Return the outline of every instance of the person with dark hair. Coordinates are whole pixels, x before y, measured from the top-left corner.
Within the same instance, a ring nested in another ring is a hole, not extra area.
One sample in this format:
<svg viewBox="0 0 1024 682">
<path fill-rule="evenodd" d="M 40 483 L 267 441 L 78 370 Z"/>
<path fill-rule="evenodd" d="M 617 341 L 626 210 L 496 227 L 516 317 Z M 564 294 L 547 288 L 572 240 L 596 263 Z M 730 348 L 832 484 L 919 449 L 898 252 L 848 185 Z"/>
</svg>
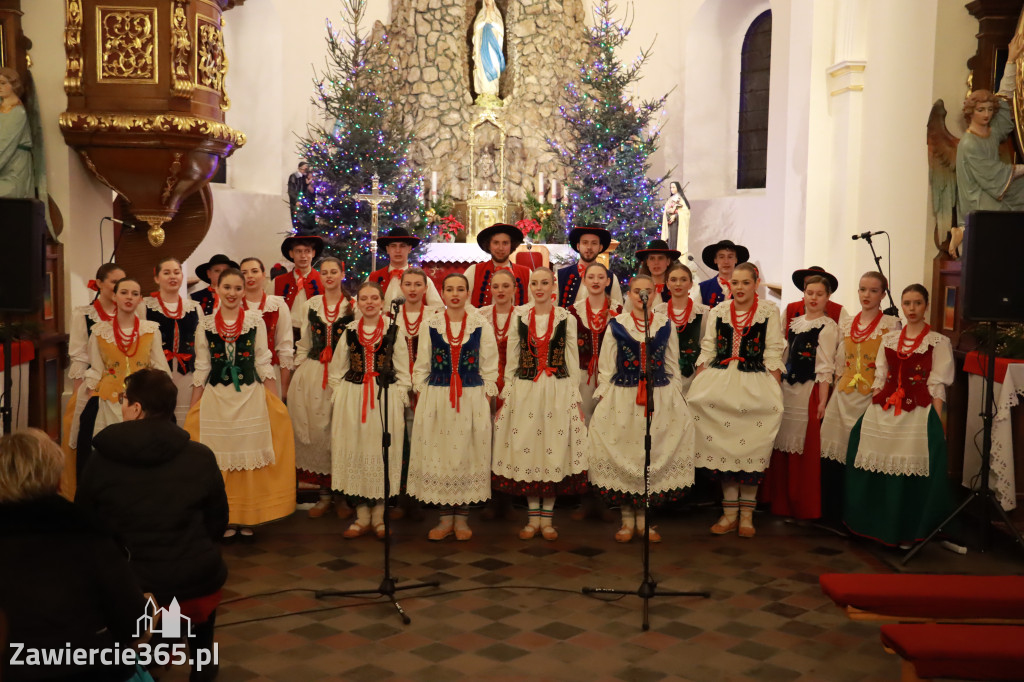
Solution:
<svg viewBox="0 0 1024 682">
<path fill-rule="evenodd" d="M 651 306 L 658 302 L 667 302 L 672 297 L 666 286 L 666 277 L 667 269 L 673 262 L 677 262 L 681 255 L 680 251 L 670 248 L 665 241 L 657 239 L 649 242 L 646 248 L 637 250 L 635 254 L 640 263 L 638 274 L 648 276 L 654 284 L 654 289 Z M 623 307 L 628 312 L 631 308 L 631 299 L 627 299 Z"/>
<path fill-rule="evenodd" d="M 297 166 L 297 171 L 291 174 L 288 179 L 287 186 L 291 216 L 294 221 L 298 207 L 298 203 L 301 195 L 307 191 L 307 186 L 309 175 L 309 164 L 304 160 L 300 160 Z"/>
<path fill-rule="evenodd" d="M 725 239 L 705 247 L 702 251 L 702 261 L 710 269 L 719 271 L 717 276 L 701 282 L 699 286 L 701 302 L 711 308 L 732 297 L 731 284 L 732 273 L 736 266 L 749 261 L 749 251 L 745 246 L 734 243 L 730 240 Z"/>
<path fill-rule="evenodd" d="M 412 250 L 418 246 L 421 240 L 404 227 L 394 227 L 386 234 L 378 237 L 378 249 L 387 253 L 388 262 L 385 266 L 369 274 L 366 281 L 376 282 L 385 293 L 384 300 L 385 313 L 389 312 L 392 300 L 403 294 L 401 285 L 404 273 L 410 268 L 409 257 Z M 425 305 L 436 307 L 444 305 L 433 281 L 427 276 L 424 300 Z"/>
<path fill-rule="evenodd" d="M 80 481 L 75 502 L 106 524 L 124 546 L 130 558 L 129 564 L 140 586 L 164 608 L 177 598 L 183 614 L 190 618 L 195 635 L 187 641 L 192 649 L 212 649 L 216 610 L 228 572 L 217 544 L 228 524 L 228 505 L 224 485 L 215 456 L 207 446 L 190 440 L 188 432 L 172 423 L 178 396 L 177 386 L 165 372 L 145 368 L 127 377 L 120 404 L 124 421 L 107 428 L 94 439 L 94 454 Z M 213 679 L 194 673 L 191 679 Z"/>
<path fill-rule="evenodd" d="M 212 315 L 219 304 L 216 292 L 220 274 L 228 268 L 238 269 L 239 265 L 224 254 L 215 254 L 209 261 L 196 267 L 195 272 L 198 278 L 208 284 L 208 286 L 191 294 L 190 298 L 198 303 L 201 307 L 204 315 Z"/>
<path fill-rule="evenodd" d="M 83 509 L 57 495 L 63 465 L 61 449 L 43 432 L 29 429 L 0 437 L 0 609 L 9 621 L 8 642 L 16 642 L 28 649 L 99 649 L 132 646 L 139 618 L 145 613 L 146 599 L 118 545 Z M 130 679 L 135 672 L 135 666 L 61 665 L 46 661 L 36 666 L 6 666 L 13 649 L 3 646 L 4 658 L 0 663 L 0 678 L 14 680 L 78 680 L 92 682 L 119 682 Z"/>
<path fill-rule="evenodd" d="M 575 227 L 569 232 L 568 241 L 570 246 L 579 256 L 576 262 L 571 262 L 556 270 L 558 301 L 557 305 L 568 308 L 578 303 L 583 303 L 589 296 L 587 288 L 584 284 L 585 274 L 589 267 L 597 262 L 597 258 L 609 248 L 611 240 L 611 233 L 603 225 L 589 224 Z M 621 307 L 623 300 L 621 288 L 616 275 L 609 272 L 605 292 L 614 305 Z"/>
<path fill-rule="evenodd" d="M 292 270 L 273 278 L 274 295 L 283 298 L 289 309 L 295 340 L 298 340 L 306 302 L 313 297 L 324 294 L 324 286 L 319 272 L 313 268 L 313 263 L 321 257 L 325 246 L 323 239 L 316 235 L 295 234 L 284 239 L 281 246 L 281 254 L 295 266 Z"/>
<path fill-rule="evenodd" d="M 477 242 L 481 249 L 489 254 L 490 258 L 486 263 L 475 263 L 467 268 L 464 275 L 468 282 L 470 294 L 469 305 L 479 308 L 492 304 L 490 282 L 497 269 L 506 269 L 512 272 L 516 281 L 515 304 L 520 305 L 527 303 L 527 288 L 531 271 L 525 266 L 512 262 L 511 257 L 513 253 L 524 240 L 522 232 L 513 225 L 497 223 L 480 231 L 477 236 Z"/>
<path fill-rule="evenodd" d="M 945 335 L 933 331 L 925 321 L 928 304 L 928 291 L 921 284 L 912 284 L 902 291 L 901 304 L 907 323 L 901 332 L 894 331 L 884 336 L 877 357 L 872 402 L 851 432 L 847 451 L 844 508 L 844 523 L 853 532 L 889 545 L 907 546 L 922 539 L 947 516 L 953 504 L 947 476 L 947 446 L 940 416 L 945 398 L 945 387 L 953 382 L 955 371 L 950 341 Z"/>
<path fill-rule="evenodd" d="M 242 303 L 242 310 L 258 309 L 262 315 L 267 331 L 268 343 L 272 356 L 272 365 L 276 380 L 275 385 L 279 392 L 279 397 L 286 401 L 292 374 L 295 368 L 294 361 L 295 350 L 293 324 L 290 310 L 283 298 L 275 295 L 268 296 L 265 290 L 266 273 L 263 261 L 255 257 L 246 257 L 239 262 L 245 288 Z"/>
</svg>

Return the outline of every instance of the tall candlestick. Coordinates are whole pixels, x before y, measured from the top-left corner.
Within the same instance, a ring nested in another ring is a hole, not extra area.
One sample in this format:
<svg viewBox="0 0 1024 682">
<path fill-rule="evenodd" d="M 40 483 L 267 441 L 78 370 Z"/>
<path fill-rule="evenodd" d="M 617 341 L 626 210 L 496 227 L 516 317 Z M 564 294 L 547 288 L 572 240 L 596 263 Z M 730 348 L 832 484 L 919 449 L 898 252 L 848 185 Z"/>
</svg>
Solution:
<svg viewBox="0 0 1024 682">
<path fill-rule="evenodd" d="M 553 178 L 551 179 L 550 202 L 552 204 L 557 203 L 558 197 L 558 184 L 557 179 Z"/>
<path fill-rule="evenodd" d="M 432 171 L 431 176 L 431 201 L 436 203 L 437 197 L 437 193 L 438 175 L 437 171 Z"/>
<path fill-rule="evenodd" d="M 544 172 L 542 171 L 538 173 L 537 179 L 536 194 L 539 200 L 543 201 L 544 193 Z"/>
</svg>

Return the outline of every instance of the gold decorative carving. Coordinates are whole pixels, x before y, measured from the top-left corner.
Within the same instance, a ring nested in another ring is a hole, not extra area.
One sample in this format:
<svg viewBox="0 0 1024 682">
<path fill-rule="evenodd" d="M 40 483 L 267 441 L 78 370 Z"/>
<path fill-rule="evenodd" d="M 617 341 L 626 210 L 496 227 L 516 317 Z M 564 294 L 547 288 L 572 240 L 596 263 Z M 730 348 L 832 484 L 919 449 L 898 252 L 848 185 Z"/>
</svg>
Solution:
<svg viewBox="0 0 1024 682">
<path fill-rule="evenodd" d="M 150 243 L 153 247 L 158 247 L 162 246 L 165 240 L 165 230 L 161 227 L 169 219 L 165 216 L 159 215 L 146 215 L 136 214 L 136 218 L 150 224 L 150 228 L 147 232 L 147 236 Z"/>
<path fill-rule="evenodd" d="M 94 163 L 87 152 L 83 150 L 79 153 L 87 167 L 99 181 L 120 196 L 124 197 L 123 193 L 122 193 L 98 171 Z"/>
<path fill-rule="evenodd" d="M 97 42 L 97 78 L 99 82 L 140 83 L 155 83 L 157 79 L 157 60 L 156 51 L 157 17 L 156 9 L 137 9 L 120 7 L 96 6 Z"/>
<path fill-rule="evenodd" d="M 165 187 L 161 197 L 163 202 L 167 203 L 172 193 L 178 182 L 178 174 L 181 169 L 181 162 L 182 152 L 175 152 L 174 156 L 174 160 L 170 166 L 169 170 L 169 174 L 165 182 Z"/>
<path fill-rule="evenodd" d="M 225 79 L 228 68 L 228 60 L 225 52 L 222 28 L 225 22 L 221 17 L 219 25 L 205 16 L 196 15 L 196 57 L 194 78 L 196 86 L 219 94 L 221 98 L 220 109 L 226 112 L 230 107 L 230 102 L 225 89 Z"/>
<path fill-rule="evenodd" d="M 172 94 L 177 97 L 190 98 L 194 89 L 194 85 L 188 73 L 191 59 L 192 41 L 188 33 L 187 16 L 186 8 L 189 0 L 174 0 L 172 8 L 171 43 L 172 65 Z"/>
<path fill-rule="evenodd" d="M 67 95 L 83 95 L 82 84 L 83 57 L 82 52 L 82 26 L 83 20 L 81 0 L 66 0 L 65 34 L 66 72 L 64 82 L 64 88 Z"/>
<path fill-rule="evenodd" d="M 166 114 L 89 114 L 65 112 L 60 115 L 59 124 L 62 130 L 72 132 L 127 132 L 131 131 L 156 132 L 174 132 L 186 134 L 199 134 L 240 147 L 246 143 L 246 135 L 222 123 L 194 116 Z"/>
</svg>

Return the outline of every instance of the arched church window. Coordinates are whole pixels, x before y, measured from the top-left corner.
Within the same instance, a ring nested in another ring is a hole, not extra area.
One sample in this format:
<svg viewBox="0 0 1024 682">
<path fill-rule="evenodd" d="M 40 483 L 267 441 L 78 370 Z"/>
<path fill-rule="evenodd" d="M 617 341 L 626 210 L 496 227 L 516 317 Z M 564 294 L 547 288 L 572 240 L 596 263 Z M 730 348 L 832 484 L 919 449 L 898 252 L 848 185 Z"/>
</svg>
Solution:
<svg viewBox="0 0 1024 682">
<path fill-rule="evenodd" d="M 737 189 L 766 187 L 766 173 L 767 163 L 772 20 L 771 11 L 767 10 L 754 19 L 745 35 L 741 52 L 740 94 L 738 140 Z"/>
</svg>

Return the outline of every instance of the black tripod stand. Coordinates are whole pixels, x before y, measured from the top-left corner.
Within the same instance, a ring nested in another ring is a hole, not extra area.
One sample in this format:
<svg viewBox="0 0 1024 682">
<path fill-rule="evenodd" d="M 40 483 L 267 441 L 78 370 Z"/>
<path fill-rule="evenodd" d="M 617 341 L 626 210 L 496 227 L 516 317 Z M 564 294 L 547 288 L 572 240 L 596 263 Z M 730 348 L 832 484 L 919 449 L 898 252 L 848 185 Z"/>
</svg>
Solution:
<svg viewBox="0 0 1024 682">
<path fill-rule="evenodd" d="M 650 571 L 650 553 L 649 482 L 652 444 L 651 427 L 654 410 L 652 364 L 650 354 L 648 351 L 644 369 L 646 385 L 644 485 L 643 507 L 645 520 L 642 547 L 642 561 L 643 577 L 638 589 L 634 591 L 606 588 L 586 587 L 582 588 L 582 594 L 613 594 L 622 595 L 635 594 L 643 600 L 642 615 L 642 630 L 649 631 L 649 599 L 660 596 L 695 597 L 710 598 L 710 593 L 706 591 L 659 591 Z M 644 318 L 645 348 L 650 349 L 650 321 L 647 296 L 641 296 Z"/>
<path fill-rule="evenodd" d="M 909 551 L 901 561 L 903 566 L 911 559 L 945 527 L 976 501 L 982 503 L 982 523 L 981 550 L 986 551 L 990 548 L 991 534 L 992 510 L 996 510 L 1014 537 L 1019 546 L 1024 547 L 1024 540 L 1008 517 L 992 491 L 989 483 L 991 464 L 992 427 L 995 414 L 994 391 L 996 363 L 995 359 L 997 322 L 989 322 L 989 329 L 985 391 L 982 416 L 983 420 L 983 436 L 981 457 L 980 486 L 972 491 L 963 502 L 922 541 Z"/>
<path fill-rule="evenodd" d="M 333 596 L 354 596 L 374 594 L 387 597 L 399 614 L 404 624 L 410 624 L 411 620 L 396 598 L 396 592 L 427 587 L 439 587 L 439 581 L 421 582 L 398 586 L 391 573 L 391 542 L 390 515 L 385 508 L 384 521 L 384 575 L 378 589 L 354 590 L 319 590 L 314 594 L 317 599 Z M 388 397 L 389 387 L 395 380 L 390 377 L 386 377 L 382 374 L 376 378 L 379 387 L 378 396 L 383 424 L 382 442 L 383 482 L 385 506 L 390 498 L 390 478 L 389 457 L 391 441 L 391 434 L 389 430 L 389 408 Z M 389 329 L 384 341 L 392 355 L 397 333 L 397 314 L 391 317 L 396 321 Z"/>
<path fill-rule="evenodd" d="M 882 272 L 881 263 L 881 258 L 876 252 L 873 245 L 872 238 L 873 234 L 886 234 L 888 239 L 888 234 L 883 231 L 873 233 L 867 232 L 853 236 L 853 240 L 862 239 L 866 241 L 871 251 L 878 272 Z M 898 317 L 899 311 L 894 301 L 888 283 L 886 279 L 884 287 L 890 304 L 889 308 L 882 310 L 883 314 Z"/>
</svg>

